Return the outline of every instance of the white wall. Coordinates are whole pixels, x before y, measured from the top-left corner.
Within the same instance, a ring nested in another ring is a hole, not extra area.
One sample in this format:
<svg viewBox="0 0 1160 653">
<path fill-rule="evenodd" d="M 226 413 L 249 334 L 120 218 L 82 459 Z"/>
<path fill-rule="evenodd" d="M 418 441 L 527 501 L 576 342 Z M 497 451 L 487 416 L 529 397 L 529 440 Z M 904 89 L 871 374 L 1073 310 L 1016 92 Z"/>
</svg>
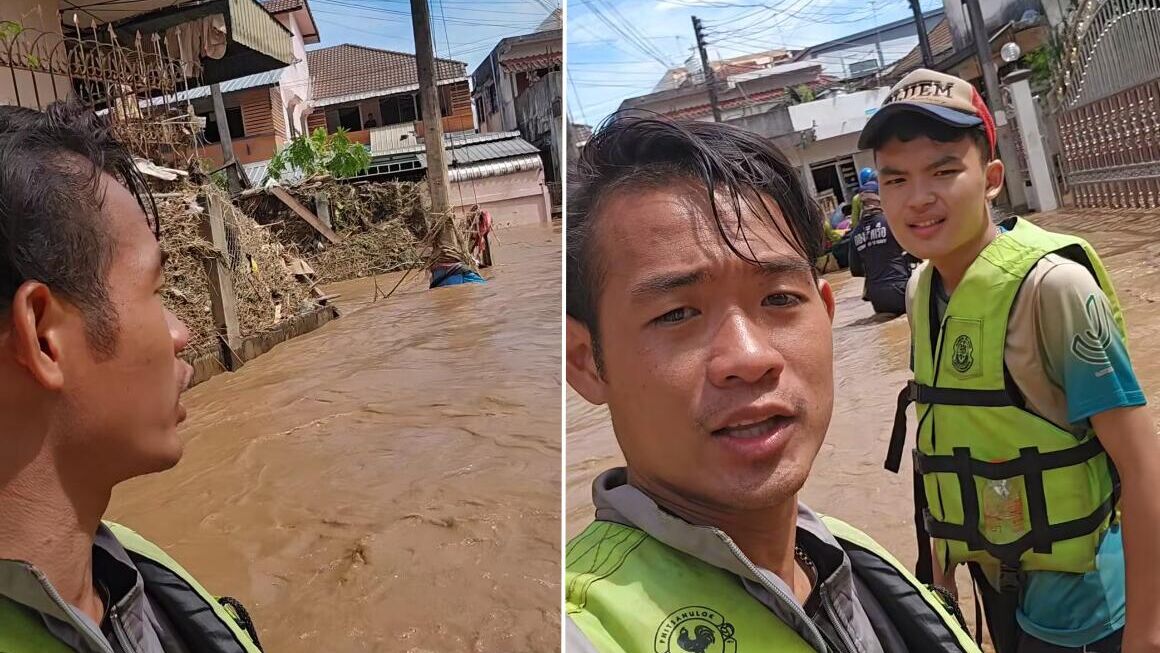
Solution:
<svg viewBox="0 0 1160 653">
<path fill-rule="evenodd" d="M 848 94 L 837 95 L 807 103 L 790 106 L 789 110 L 794 129 L 798 131 L 815 128 L 817 140 L 821 141 L 846 134 L 860 132 L 866 123 L 889 93 L 890 89 L 885 87 Z"/>
<path fill-rule="evenodd" d="M 490 212 L 494 228 L 551 222 L 550 209 L 545 198 L 542 169 L 538 169 L 499 176 L 454 183 L 451 186 L 449 197 L 456 210 L 464 210 L 476 203 Z"/>
<path fill-rule="evenodd" d="M 289 12 L 277 15 L 278 20 L 289 29 L 292 35 L 292 46 L 295 63 L 283 69 L 279 84 L 285 110 L 289 134 L 289 125 L 294 124 L 299 132 L 304 130 L 304 117 L 308 111 L 312 95 L 304 38 L 297 21 L 293 19 L 293 13 Z"/>
<path fill-rule="evenodd" d="M 495 71 L 497 84 L 499 83 L 497 98 L 502 109 L 500 120 L 486 120 L 487 131 L 514 131 L 518 129 L 515 106 L 515 73 L 507 72 L 501 64 L 497 62 Z M 500 56 L 501 60 L 521 58 L 541 54 L 562 52 L 562 44 L 561 40 L 524 43 L 514 45 Z"/>
<path fill-rule="evenodd" d="M 825 74 L 840 78 L 846 78 L 849 74 L 849 65 L 868 60 L 878 61 L 878 53 L 876 45 L 872 42 L 866 45 L 855 45 L 845 48 L 817 54 L 806 60 L 816 60 L 823 65 Z M 888 66 L 905 56 L 908 52 L 918 45 L 917 34 L 888 40 L 884 39 L 881 42 L 884 66 Z"/>
<path fill-rule="evenodd" d="M 815 142 L 805 149 L 796 151 L 798 164 L 811 164 L 854 155 L 859 152 L 857 145 L 858 134 L 854 133 L 835 138 Z M 856 162 L 859 157 L 855 157 Z"/>
</svg>

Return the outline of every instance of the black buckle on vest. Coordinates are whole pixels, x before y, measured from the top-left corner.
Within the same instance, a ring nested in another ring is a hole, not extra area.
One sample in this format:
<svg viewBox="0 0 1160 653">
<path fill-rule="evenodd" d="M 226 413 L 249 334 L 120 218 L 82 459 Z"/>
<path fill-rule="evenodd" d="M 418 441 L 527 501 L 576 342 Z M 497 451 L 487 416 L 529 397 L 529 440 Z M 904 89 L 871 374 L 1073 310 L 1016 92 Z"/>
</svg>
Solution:
<svg viewBox="0 0 1160 653">
<path fill-rule="evenodd" d="M 918 402 L 920 394 L 919 390 L 920 386 L 915 380 L 909 380 L 904 389 L 903 393 L 909 403 Z"/>
<path fill-rule="evenodd" d="M 1005 594 L 1018 594 L 1020 590 L 1021 585 L 1018 568 L 1009 565 L 1005 563 L 1001 563 L 998 579 L 999 591 Z"/>
</svg>

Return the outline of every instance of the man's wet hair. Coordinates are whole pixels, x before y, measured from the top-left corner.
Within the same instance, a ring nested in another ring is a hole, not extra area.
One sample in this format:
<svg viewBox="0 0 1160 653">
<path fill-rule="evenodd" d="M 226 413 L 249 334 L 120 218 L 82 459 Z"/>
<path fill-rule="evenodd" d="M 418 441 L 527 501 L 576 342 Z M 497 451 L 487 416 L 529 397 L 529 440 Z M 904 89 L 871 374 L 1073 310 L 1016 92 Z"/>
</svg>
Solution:
<svg viewBox="0 0 1160 653">
<path fill-rule="evenodd" d="M 105 201 L 100 181 L 105 172 L 127 187 L 148 216 L 155 236 L 159 235 L 156 206 L 147 185 L 134 164 L 132 155 L 114 138 L 109 122 L 77 104 L 58 102 L 41 111 L 12 106 L 0 106 L 0 316 L 7 313 L 21 284 L 38 280 L 82 310 L 91 347 L 99 353 L 111 357 L 116 347 L 117 315 L 106 290 L 106 275 L 113 259 L 115 245 L 110 226 L 101 215 Z"/>
<path fill-rule="evenodd" d="M 566 265 L 566 314 L 584 324 L 592 335 L 598 365 L 600 361 L 597 306 L 605 264 L 593 235 L 605 199 L 622 189 L 658 188 L 688 180 L 705 189 L 717 230 L 734 254 L 753 265 L 761 265 L 748 242 L 742 221 L 726 226 L 719 208 L 729 206 L 740 217 L 742 204 L 769 222 L 810 266 L 822 253 L 823 234 L 821 210 L 803 188 L 796 169 L 770 141 L 754 133 L 721 123 L 696 121 L 675 121 L 652 114 L 623 113 L 611 115 L 586 145 L 568 179 L 568 199 Z M 788 231 L 774 219 L 761 197 L 775 202 L 784 216 Z"/>
<path fill-rule="evenodd" d="M 939 143 L 953 143 L 968 139 L 974 142 L 978 149 L 984 165 L 992 160 L 990 144 L 983 125 L 967 128 L 954 127 L 919 113 L 911 111 L 899 113 L 889 118 L 877 132 L 869 144 L 870 149 L 877 150 L 891 140 L 896 139 L 904 144 L 924 136 Z"/>
</svg>

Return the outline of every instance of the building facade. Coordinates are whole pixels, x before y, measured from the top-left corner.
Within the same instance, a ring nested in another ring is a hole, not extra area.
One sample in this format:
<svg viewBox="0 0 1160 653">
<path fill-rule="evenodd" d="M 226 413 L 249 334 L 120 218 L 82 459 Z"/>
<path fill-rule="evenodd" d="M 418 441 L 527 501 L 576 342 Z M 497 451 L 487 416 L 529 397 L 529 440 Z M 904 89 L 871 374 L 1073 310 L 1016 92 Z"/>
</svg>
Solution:
<svg viewBox="0 0 1160 653">
<path fill-rule="evenodd" d="M 519 97 L 555 72 L 560 72 L 563 59 L 563 31 L 558 27 L 525 35 L 507 38 L 500 41 L 485 60 L 472 72 L 473 88 L 472 96 L 481 132 L 517 131 L 520 127 L 516 104 Z"/>
<path fill-rule="evenodd" d="M 373 131 L 389 129 L 398 136 L 401 144 L 414 143 L 421 139 L 424 131 L 422 120 L 424 108 L 420 99 L 416 55 L 348 44 L 309 51 L 308 56 L 313 92 L 313 111 L 306 122 L 310 132 L 321 126 L 331 133 L 341 128 L 346 130 L 351 139 L 370 146 Z M 436 76 L 444 133 L 474 132 L 475 120 L 472 111 L 469 80 L 464 62 L 436 58 Z"/>
</svg>

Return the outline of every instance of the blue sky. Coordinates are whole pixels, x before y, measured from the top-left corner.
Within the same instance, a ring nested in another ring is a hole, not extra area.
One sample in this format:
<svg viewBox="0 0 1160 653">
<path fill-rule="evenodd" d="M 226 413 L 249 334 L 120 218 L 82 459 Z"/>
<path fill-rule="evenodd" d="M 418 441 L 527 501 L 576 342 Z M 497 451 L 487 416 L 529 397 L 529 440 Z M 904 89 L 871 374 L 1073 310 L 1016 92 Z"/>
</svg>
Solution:
<svg viewBox="0 0 1160 653">
<path fill-rule="evenodd" d="M 437 57 L 466 61 L 469 73 L 487 56 L 500 39 L 532 32 L 549 14 L 548 6 L 558 5 L 558 0 L 430 0 L 431 13 Z M 322 38 L 321 44 L 311 48 L 349 43 L 414 53 L 414 44 L 409 0 L 308 0 Z"/>
<path fill-rule="evenodd" d="M 617 108 L 623 99 L 651 92 L 669 66 L 683 65 L 696 46 L 690 17 L 696 15 L 703 21 L 711 60 L 783 47 L 798 49 L 912 16 L 907 0 L 696 0 L 569 0 L 567 11 L 568 106 L 573 120 L 594 125 Z M 921 0 L 924 12 L 943 6 L 939 0 Z"/>
</svg>

